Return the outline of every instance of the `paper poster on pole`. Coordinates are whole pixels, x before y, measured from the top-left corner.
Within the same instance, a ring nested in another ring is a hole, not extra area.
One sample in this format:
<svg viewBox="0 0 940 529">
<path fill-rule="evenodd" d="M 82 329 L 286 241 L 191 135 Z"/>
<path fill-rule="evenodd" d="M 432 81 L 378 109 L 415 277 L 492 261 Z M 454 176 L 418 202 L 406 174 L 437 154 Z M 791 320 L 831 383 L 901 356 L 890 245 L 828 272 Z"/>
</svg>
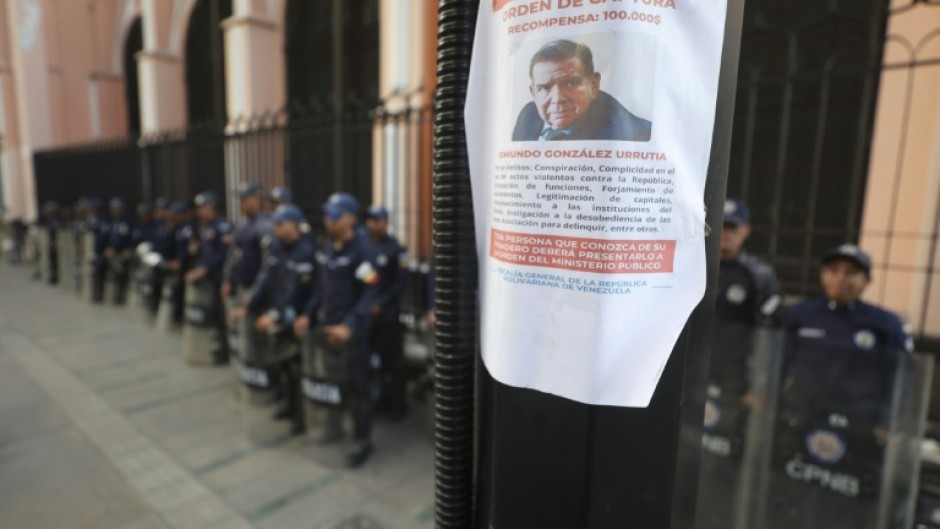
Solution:
<svg viewBox="0 0 940 529">
<path fill-rule="evenodd" d="M 480 264 L 482 356 L 493 377 L 510 386 L 529 388 L 589 404 L 647 408 L 675 343 L 692 311 L 702 298 L 706 287 L 704 191 L 712 138 L 727 1 L 717 0 L 481 0 L 465 114 Z"/>
</svg>

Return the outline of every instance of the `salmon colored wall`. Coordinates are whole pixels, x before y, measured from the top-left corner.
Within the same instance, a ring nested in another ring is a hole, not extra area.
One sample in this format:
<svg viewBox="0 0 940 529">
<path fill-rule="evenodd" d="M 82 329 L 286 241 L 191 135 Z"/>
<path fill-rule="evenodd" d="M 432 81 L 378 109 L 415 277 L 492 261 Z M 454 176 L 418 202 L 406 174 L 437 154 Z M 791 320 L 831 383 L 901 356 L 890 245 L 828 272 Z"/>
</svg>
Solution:
<svg viewBox="0 0 940 529">
<path fill-rule="evenodd" d="M 871 253 L 876 265 L 873 281 L 865 296 L 870 300 L 885 305 L 898 313 L 918 331 L 923 327 L 930 335 L 940 336 L 940 275 L 930 279 L 925 269 L 940 265 L 937 255 L 930 256 L 931 234 L 936 235 L 937 206 L 940 193 L 940 64 L 908 67 L 912 61 L 940 60 L 940 39 L 935 12 L 928 7 L 920 7 L 891 16 L 884 60 L 887 67 L 882 76 L 876 115 L 862 228 L 862 246 Z M 922 309 L 927 299 L 933 307 L 926 315 Z M 908 3 L 895 0 L 897 6 Z"/>
</svg>

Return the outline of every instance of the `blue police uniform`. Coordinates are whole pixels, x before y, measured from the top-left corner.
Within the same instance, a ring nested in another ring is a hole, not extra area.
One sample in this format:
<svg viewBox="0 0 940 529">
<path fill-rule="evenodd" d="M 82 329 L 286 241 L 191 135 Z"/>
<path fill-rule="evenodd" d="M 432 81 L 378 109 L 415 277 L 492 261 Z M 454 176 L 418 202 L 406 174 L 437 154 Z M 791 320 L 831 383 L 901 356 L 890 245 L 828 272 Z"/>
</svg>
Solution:
<svg viewBox="0 0 940 529">
<path fill-rule="evenodd" d="M 163 223 L 155 220 L 144 222 L 139 222 L 134 226 L 133 240 L 133 244 L 135 247 L 140 244 L 148 243 L 155 247 Z"/>
<path fill-rule="evenodd" d="M 92 302 L 99 303 L 103 301 L 105 281 L 107 275 L 108 265 L 104 253 L 109 244 L 111 231 L 111 221 L 107 216 L 93 213 L 87 217 L 85 224 L 86 228 L 93 238 L 92 279 Z"/>
<path fill-rule="evenodd" d="M 193 263 L 193 268 L 203 267 L 207 269 L 210 277 L 217 281 L 221 279 L 224 265 L 230 243 L 232 228 L 231 224 L 223 218 L 219 217 L 205 223 L 201 223 L 197 228 L 199 243 L 198 250 Z"/>
<path fill-rule="evenodd" d="M 47 236 L 47 262 L 44 264 L 47 270 L 47 280 L 49 284 L 55 285 L 58 283 L 59 265 L 57 241 L 60 221 L 58 217 L 58 204 L 54 201 L 45 204 L 43 208 L 44 218 L 40 224 L 41 228 L 45 229 Z"/>
<path fill-rule="evenodd" d="M 751 356 L 752 336 L 755 326 L 773 324 L 782 306 L 782 299 L 777 277 L 772 267 L 746 252 L 742 252 L 737 259 L 720 261 L 716 304 L 715 341 L 710 362 L 710 381 L 719 387 L 728 398 L 738 399 L 750 390 L 749 361 Z"/>
<path fill-rule="evenodd" d="M 89 223 L 89 227 L 94 235 L 94 246 L 95 256 L 103 259 L 105 249 L 109 246 L 111 237 L 112 223 L 111 219 L 106 215 L 94 215 Z"/>
<path fill-rule="evenodd" d="M 372 307 L 378 298 L 380 278 L 376 269 L 376 256 L 370 240 L 358 234 L 341 249 L 336 249 L 332 244 L 328 244 L 317 253 L 317 261 L 320 266 L 320 282 L 321 294 L 318 300 L 319 307 L 309 304 L 306 311 L 311 316 L 318 315 L 317 321 L 324 326 L 344 324 L 350 327 L 358 337 L 364 338 L 368 336 Z"/>
<path fill-rule="evenodd" d="M 846 305 L 840 305 L 822 298 L 815 298 L 791 308 L 784 325 L 788 335 L 784 369 L 787 393 L 799 394 L 797 398 L 817 398 L 830 404 L 858 414 L 859 426 L 870 432 L 875 426 L 888 427 L 890 418 L 891 389 L 899 354 L 907 350 L 909 341 L 899 317 L 889 312 L 861 301 Z"/>
<path fill-rule="evenodd" d="M 290 325 L 297 316 L 303 314 L 308 304 L 317 305 L 315 293 L 318 278 L 316 266 L 316 248 L 312 240 L 302 237 L 290 244 L 286 244 L 276 239 L 271 242 L 263 271 L 258 279 L 257 287 L 252 293 L 247 306 L 248 312 L 255 316 L 267 313 L 271 315 L 275 321 L 282 325 Z"/>
<path fill-rule="evenodd" d="M 316 303 L 316 290 L 318 282 L 315 243 L 309 238 L 301 237 L 288 244 L 275 238 L 268 246 L 264 268 L 248 299 L 247 311 L 252 319 L 264 314 L 269 315 L 282 329 L 277 341 L 294 340 L 291 325 L 298 315 L 303 314 L 307 305 Z M 294 355 L 281 361 L 277 367 L 280 374 L 280 386 L 287 399 L 286 406 L 277 412 L 276 418 L 292 419 L 294 433 L 300 433 L 305 429 L 300 399 L 300 355 Z"/>
<path fill-rule="evenodd" d="M 172 244 L 168 253 L 172 256 L 170 260 L 177 262 L 179 267 L 175 274 L 175 280 L 173 294 L 173 321 L 177 324 L 182 324 L 185 305 L 185 286 L 183 277 L 187 271 L 191 269 L 193 260 L 198 250 L 198 245 L 196 241 L 196 223 L 191 221 L 182 223 L 173 230 L 172 237 Z"/>
<path fill-rule="evenodd" d="M 150 245 L 150 251 L 160 256 L 160 261 L 154 265 L 144 263 L 140 266 L 150 266 L 148 290 L 145 296 L 145 301 L 151 314 L 156 314 L 161 300 L 166 266 L 168 262 L 173 260 L 175 255 L 174 240 L 174 231 L 165 220 L 154 220 L 150 222 L 138 224 L 135 237 L 137 245 L 146 243 Z"/>
<path fill-rule="evenodd" d="M 131 249 L 135 240 L 134 235 L 135 235 L 133 223 L 130 217 L 125 215 L 112 219 L 110 234 L 108 242 L 108 247 L 112 249 L 117 254 Z"/>
<path fill-rule="evenodd" d="M 210 283 L 213 293 L 213 304 L 211 317 L 219 339 L 219 348 L 214 354 L 216 363 L 224 363 L 228 361 L 227 329 L 224 308 L 220 292 L 223 270 L 232 237 L 232 228 L 231 223 L 219 216 L 207 222 L 200 223 L 197 229 L 198 243 L 198 250 L 193 262 L 193 269 L 202 267 L 207 270 L 206 280 Z"/>
<path fill-rule="evenodd" d="M 371 450 L 370 440 L 372 415 L 371 380 L 372 369 L 371 356 L 368 345 L 371 320 L 371 309 L 377 299 L 379 281 L 374 250 L 369 240 L 357 234 L 341 248 L 337 248 L 330 242 L 316 254 L 320 273 L 318 295 L 309 301 L 304 312 L 320 326 L 347 325 L 354 331 L 346 348 L 353 357 L 351 361 L 355 406 L 353 410 L 354 434 L 358 444 L 357 449 L 363 449 L 355 456 L 350 454 L 351 464 L 360 464 Z M 329 410 L 333 417 L 326 420 L 328 424 L 336 424 L 337 412 Z"/>
<path fill-rule="evenodd" d="M 370 239 L 374 247 L 377 271 L 379 276 L 379 288 L 374 305 L 380 308 L 380 313 L 373 319 L 370 341 L 371 350 L 378 354 L 381 360 L 380 381 L 381 391 L 378 407 L 379 412 L 387 412 L 392 420 L 400 419 L 405 412 L 406 367 L 404 363 L 403 338 L 403 329 L 400 319 L 400 300 L 407 283 L 407 258 L 405 248 L 393 237 L 387 234 L 379 240 Z M 387 212 L 384 207 L 374 206 L 367 212 L 367 217 L 382 219 L 387 218 Z"/>
<path fill-rule="evenodd" d="M 375 252 L 376 266 L 380 281 L 380 287 L 374 304 L 382 308 L 379 318 L 388 321 L 398 321 L 400 309 L 400 298 L 405 289 L 407 281 L 407 273 L 406 250 L 393 236 L 387 236 L 379 241 L 373 241 Z"/>
<path fill-rule="evenodd" d="M 701 473 L 703 480 L 698 502 L 709 507 L 697 511 L 696 526 L 701 529 L 725 529 L 733 518 L 742 470 L 741 457 L 745 450 L 747 427 L 752 418 L 751 410 L 744 400 L 745 395 L 756 392 L 751 380 L 755 332 L 758 326 L 772 323 L 781 303 L 780 289 L 775 272 L 769 265 L 742 250 L 736 257 L 722 259 L 719 266 L 713 346 L 709 366 L 709 378 L 702 445 Z M 750 223 L 750 214 L 745 203 L 735 199 L 727 199 L 724 210 L 724 224 L 734 229 Z"/>
<path fill-rule="evenodd" d="M 171 223 L 157 221 L 154 225 L 152 244 L 152 250 L 160 255 L 164 262 L 174 260 L 176 256 L 176 235 L 177 227 Z"/>
<path fill-rule="evenodd" d="M 262 268 L 266 241 L 270 239 L 270 226 L 266 218 L 260 215 L 244 219 L 235 231 L 233 242 L 226 263 L 223 281 L 231 284 L 240 291 L 246 291 L 254 285 Z"/>
<path fill-rule="evenodd" d="M 133 248 L 135 234 L 132 219 L 127 215 L 121 215 L 112 220 L 108 246 L 114 253 L 110 264 L 115 288 L 114 299 L 114 304 L 121 304 L 125 302 L 129 278 L 129 258 L 121 254 Z"/>
<path fill-rule="evenodd" d="M 177 227 L 174 233 L 174 249 L 175 259 L 180 262 L 181 271 L 186 271 L 191 269 L 194 258 L 198 251 L 198 245 L 196 235 L 197 226 L 194 221 L 183 223 Z"/>
<path fill-rule="evenodd" d="M 899 317 L 885 310 L 861 301 L 844 304 L 823 298 L 812 298 L 792 307 L 783 325 L 786 335 L 776 432 L 773 451 L 774 480 L 771 490 L 771 527 L 809 527 L 804 520 L 806 511 L 813 511 L 813 527 L 856 528 L 869 524 L 875 515 L 884 451 L 883 439 L 874 432 L 890 427 L 895 374 L 901 356 L 910 350 L 910 343 Z M 829 252 L 823 260 L 845 259 L 855 262 L 867 274 L 870 269 L 870 259 L 853 245 L 845 245 Z"/>
</svg>

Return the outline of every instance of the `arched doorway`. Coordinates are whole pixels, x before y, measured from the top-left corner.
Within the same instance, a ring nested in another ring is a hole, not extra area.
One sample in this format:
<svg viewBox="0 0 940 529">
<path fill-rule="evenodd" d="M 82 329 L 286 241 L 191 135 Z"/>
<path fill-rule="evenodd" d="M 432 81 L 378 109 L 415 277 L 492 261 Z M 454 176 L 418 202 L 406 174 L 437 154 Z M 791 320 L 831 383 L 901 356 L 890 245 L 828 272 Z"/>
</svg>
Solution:
<svg viewBox="0 0 940 529">
<path fill-rule="evenodd" d="M 293 0 L 288 2 L 286 13 L 286 33 L 287 95 L 289 117 L 288 180 L 300 205 L 310 212 L 319 212 L 319 206 L 332 191 L 343 190 L 355 194 L 364 205 L 372 200 L 372 112 L 379 103 L 379 0 Z"/>
<path fill-rule="evenodd" d="M 138 74 L 136 56 L 143 48 L 143 37 L 142 20 L 138 17 L 131 26 L 127 34 L 124 45 L 123 64 L 125 83 L 125 98 L 128 123 L 128 135 L 133 136 L 138 136 L 141 130 Z"/>
<path fill-rule="evenodd" d="M 185 59 L 186 93 L 189 125 L 199 127 L 223 128 L 225 123 L 224 46 L 221 22 L 232 15 L 232 0 L 198 0 L 192 9 L 185 39 Z"/>
<path fill-rule="evenodd" d="M 185 89 L 188 114 L 186 135 L 173 143 L 170 148 L 183 150 L 177 158 L 186 160 L 186 171 L 181 178 L 176 178 L 174 189 L 180 189 L 177 193 L 189 198 L 202 190 L 211 190 L 221 193 L 225 192 L 224 129 L 226 123 L 226 102 L 225 97 L 223 32 L 221 22 L 232 15 L 232 0 L 197 0 L 191 12 L 185 36 Z"/>
</svg>

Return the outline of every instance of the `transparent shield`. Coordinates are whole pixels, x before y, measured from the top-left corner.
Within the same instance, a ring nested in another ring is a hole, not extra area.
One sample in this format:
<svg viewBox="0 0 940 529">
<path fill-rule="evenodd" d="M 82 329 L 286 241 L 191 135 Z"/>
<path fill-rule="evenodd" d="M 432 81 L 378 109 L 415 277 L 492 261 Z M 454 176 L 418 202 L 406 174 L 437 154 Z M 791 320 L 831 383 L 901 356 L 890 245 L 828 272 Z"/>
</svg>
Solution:
<svg viewBox="0 0 940 529">
<path fill-rule="evenodd" d="M 908 352 L 879 345 L 879 341 L 862 331 L 855 334 L 854 344 L 836 345 L 807 336 L 791 335 L 785 341 L 772 450 L 768 492 L 763 527 L 807 527 L 878 529 L 907 527 L 903 521 L 911 516 L 919 445 L 924 419 L 912 402 L 923 400 L 924 387 L 914 383 L 925 375 L 918 372 L 919 363 Z"/>
<path fill-rule="evenodd" d="M 933 357 L 894 350 L 860 347 L 807 347 L 778 329 L 756 328 L 749 331 L 719 326 L 714 346 L 747 349 L 748 366 L 744 406 L 746 419 L 728 412 L 730 402 L 721 381 L 723 351 L 718 351 L 713 362 L 706 414 L 696 528 L 770 529 L 799 528 L 905 529 L 912 526 L 916 509 L 920 454 L 933 369 Z M 737 436 L 726 434 L 737 420 Z"/>
<path fill-rule="evenodd" d="M 769 464 L 769 440 L 768 431 L 772 430 L 776 405 L 776 384 L 778 380 L 782 345 L 781 333 L 773 329 L 736 323 L 716 325 L 710 368 L 702 448 L 702 458 L 696 516 L 696 529 L 734 529 L 753 528 L 766 496 L 767 482 L 765 469 Z"/>
</svg>

